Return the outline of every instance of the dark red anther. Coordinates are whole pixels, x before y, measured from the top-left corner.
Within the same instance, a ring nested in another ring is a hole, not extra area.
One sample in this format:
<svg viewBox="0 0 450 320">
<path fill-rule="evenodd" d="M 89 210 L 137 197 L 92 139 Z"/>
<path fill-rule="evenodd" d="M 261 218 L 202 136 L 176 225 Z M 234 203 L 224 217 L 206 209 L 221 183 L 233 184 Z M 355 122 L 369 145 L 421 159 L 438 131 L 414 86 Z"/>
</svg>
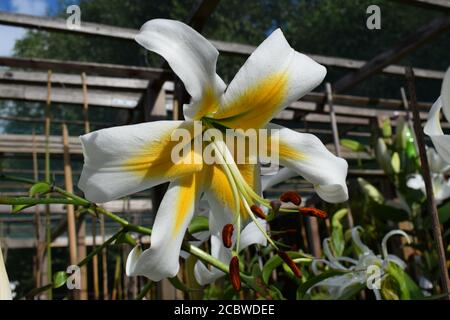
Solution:
<svg viewBox="0 0 450 320">
<path fill-rule="evenodd" d="M 233 256 L 230 262 L 229 269 L 230 280 L 233 287 L 236 291 L 240 291 L 241 287 L 241 282 L 239 268 L 239 259 L 237 256 Z"/>
<path fill-rule="evenodd" d="M 328 216 L 328 214 L 326 212 L 316 208 L 306 207 L 302 207 L 304 208 L 299 208 L 299 212 L 302 214 L 315 217 L 322 219 L 326 219 Z"/>
<path fill-rule="evenodd" d="M 278 251 L 278 254 L 282 259 L 289 267 L 297 278 L 301 278 L 301 272 L 300 270 L 293 260 L 289 257 L 287 253 L 283 251 Z"/>
<path fill-rule="evenodd" d="M 280 200 L 283 202 L 290 202 L 297 206 L 299 206 L 300 205 L 302 201 L 301 197 L 298 193 L 291 191 L 289 191 L 284 193 L 280 196 Z"/>
<path fill-rule="evenodd" d="M 253 204 L 250 209 L 253 213 L 254 214 L 258 217 L 262 219 L 266 219 L 266 216 L 261 208 L 256 205 Z"/>
<path fill-rule="evenodd" d="M 223 243 L 226 248 L 231 248 L 232 244 L 232 237 L 234 229 L 234 226 L 231 224 L 226 224 L 223 228 L 222 233 L 222 237 Z"/>
</svg>

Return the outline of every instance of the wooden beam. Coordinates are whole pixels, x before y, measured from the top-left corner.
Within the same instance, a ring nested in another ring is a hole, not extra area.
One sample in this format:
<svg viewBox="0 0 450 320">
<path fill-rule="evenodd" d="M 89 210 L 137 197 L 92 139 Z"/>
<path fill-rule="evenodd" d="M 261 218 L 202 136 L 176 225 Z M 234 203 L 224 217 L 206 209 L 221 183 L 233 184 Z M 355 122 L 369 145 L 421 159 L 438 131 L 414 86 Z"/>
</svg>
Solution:
<svg viewBox="0 0 450 320">
<path fill-rule="evenodd" d="M 367 78 L 383 69 L 383 68 L 396 61 L 397 61 L 420 46 L 429 41 L 437 35 L 445 31 L 450 28 L 450 15 L 446 15 L 448 16 L 437 18 L 427 25 L 423 26 L 395 46 L 379 54 L 369 61 L 362 67 L 358 71 L 350 73 L 346 75 L 334 83 L 333 88 L 336 93 L 342 93 L 342 92 L 350 89 Z"/>
<path fill-rule="evenodd" d="M 90 104 L 94 106 L 122 108 L 129 109 L 135 108 L 141 95 L 140 93 L 130 92 L 118 92 L 102 90 L 90 90 Z M 25 85 L 3 84 L 0 83 L 0 98 L 5 99 L 17 100 L 34 101 L 42 102 L 47 100 L 47 90 L 45 86 Z M 77 104 L 83 104 L 83 96 L 81 88 L 52 88 L 52 102 L 56 103 Z"/>
<path fill-rule="evenodd" d="M 4 12 L 0 12 L 0 24 L 54 31 L 73 33 L 95 36 L 100 36 L 118 39 L 133 40 L 139 30 L 114 27 L 96 23 L 82 22 L 80 29 L 68 30 L 64 19 L 43 17 L 39 17 L 28 15 Z M 330 67 L 338 67 L 348 69 L 359 69 L 368 62 L 365 61 L 352 59 L 325 56 L 321 55 L 307 54 L 320 63 Z M 249 45 L 215 40 L 209 40 L 220 52 L 235 55 L 250 55 L 257 47 Z M 439 79 L 443 78 L 444 72 L 434 70 L 430 70 L 415 68 L 416 77 L 420 78 Z M 130 74 L 122 75 L 127 72 L 123 70 L 107 70 L 113 73 L 97 73 L 100 74 L 114 76 L 122 76 L 146 78 L 150 77 L 142 75 L 146 68 L 138 67 L 133 67 L 138 69 L 131 71 L 141 76 L 134 76 Z M 387 66 L 382 70 L 385 74 L 403 75 L 404 66 L 393 65 Z M 68 68 L 79 68 L 71 70 L 78 73 L 84 72 L 91 74 L 91 70 L 86 70 L 87 66 L 68 66 Z M 49 69 L 63 71 L 70 71 L 58 69 L 53 66 L 48 65 L 40 69 Z M 0 65 L 2 62 L 5 57 L 0 57 Z M 73 64 L 76 62 L 69 62 Z"/>
<path fill-rule="evenodd" d="M 21 58 L 13 57 L 6 57 L 0 56 L 0 65 L 17 68 L 24 68 L 44 70 L 49 70 L 79 74 L 83 72 L 92 75 L 100 75 L 116 77 L 124 77 L 146 79 L 153 79 L 161 76 L 161 74 L 167 76 L 168 72 L 158 68 L 141 67 L 133 66 L 111 64 L 87 62 L 68 61 L 64 61 L 49 59 Z"/>
<path fill-rule="evenodd" d="M 110 88 L 122 90 L 137 90 L 141 91 L 145 89 L 148 83 L 148 80 L 133 78 L 128 78 L 110 77 L 90 75 L 87 79 L 87 85 L 92 88 Z M 0 71 L 0 81 L 5 83 L 26 84 L 40 84 L 47 83 L 47 72 L 19 71 L 8 70 L 6 71 Z M 52 86 L 64 86 L 62 87 L 72 86 L 81 87 L 82 83 L 79 74 L 53 73 L 51 81 L 52 81 Z"/>
</svg>

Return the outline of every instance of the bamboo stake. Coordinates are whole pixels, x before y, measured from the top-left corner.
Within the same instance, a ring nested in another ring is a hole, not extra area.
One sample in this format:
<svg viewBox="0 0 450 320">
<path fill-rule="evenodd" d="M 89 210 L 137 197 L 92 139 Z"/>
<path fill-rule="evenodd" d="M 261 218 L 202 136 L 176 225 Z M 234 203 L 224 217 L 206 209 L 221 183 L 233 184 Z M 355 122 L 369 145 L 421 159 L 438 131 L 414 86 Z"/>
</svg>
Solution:
<svg viewBox="0 0 450 320">
<path fill-rule="evenodd" d="M 83 95 L 83 110 L 85 135 L 90 132 L 89 109 L 88 96 L 87 85 L 87 81 L 86 74 L 83 72 L 81 76 Z M 98 300 L 100 296 L 99 283 L 99 276 L 98 259 L 97 255 L 92 258 L 93 274 L 94 298 L 96 300 Z M 92 233 L 93 239 L 92 250 L 94 251 L 96 248 L 97 222 L 95 217 L 92 217 Z"/>
<path fill-rule="evenodd" d="M 83 72 L 81 75 L 82 84 L 83 98 L 83 111 L 84 119 L 85 133 L 89 133 L 90 131 L 90 125 L 88 111 L 89 111 L 88 100 L 87 85 L 86 74 Z"/>
<path fill-rule="evenodd" d="M 87 256 L 86 240 L 86 224 L 85 219 L 79 219 L 79 222 L 77 236 L 78 245 L 77 250 L 79 259 L 83 259 Z M 86 76 L 82 72 L 81 77 L 83 93 L 83 109 L 84 121 L 85 133 L 88 133 L 90 128 L 87 116 L 88 116 L 88 102 L 87 91 Z M 85 267 L 80 269 L 81 277 L 81 292 L 80 299 L 84 300 L 88 299 L 88 291 L 87 267 Z"/>
<path fill-rule="evenodd" d="M 440 272 L 441 283 L 443 292 L 447 294 L 446 298 L 448 299 L 449 289 L 449 278 L 446 263 L 446 259 L 438 213 L 433 192 L 433 188 L 428 161 L 426 153 L 423 131 L 417 105 L 417 98 L 416 93 L 414 73 L 412 67 L 406 67 L 406 77 L 410 99 L 410 105 L 413 115 L 414 125 L 414 129 L 417 139 L 418 149 L 420 155 L 423 179 L 424 179 L 427 198 L 428 212 L 431 217 L 432 223 L 432 227 L 436 251 L 438 255 Z"/>
<path fill-rule="evenodd" d="M 341 149 L 338 129 L 336 116 L 334 108 L 332 89 L 331 84 L 327 82 L 326 85 L 326 91 L 327 103 L 329 107 L 330 118 L 331 122 L 332 131 L 335 148 L 336 156 L 341 157 Z M 346 216 L 348 224 L 350 229 L 353 228 L 354 224 L 353 218 L 350 206 L 347 201 L 347 208 L 348 212 Z"/>
<path fill-rule="evenodd" d="M 119 253 L 116 257 L 115 271 L 114 274 L 114 284 L 112 294 L 111 300 L 117 300 L 121 293 L 120 286 L 120 282 L 121 262 L 121 258 Z"/>
<path fill-rule="evenodd" d="M 77 253 L 76 232 L 76 226 L 74 206 L 71 204 L 67 204 L 67 221 L 68 239 L 70 262 L 71 265 L 76 265 L 78 261 Z M 71 166 L 69 144 L 68 139 L 69 135 L 68 132 L 67 125 L 63 124 L 62 126 L 63 138 L 64 160 L 64 167 L 65 187 L 67 191 L 73 193 L 72 169 Z M 76 300 L 80 297 L 79 292 L 73 295 Z"/>
<path fill-rule="evenodd" d="M 35 222 L 36 244 L 35 267 L 35 284 L 36 288 L 41 287 L 41 279 L 42 257 L 43 251 L 41 247 L 41 222 L 40 211 L 39 206 L 35 206 Z M 37 155 L 36 148 L 36 137 L 34 128 L 32 134 L 33 139 L 32 142 L 33 150 L 32 148 L 33 170 L 33 176 L 35 181 L 39 180 Z"/>
<path fill-rule="evenodd" d="M 93 268 L 93 274 L 94 294 L 94 299 L 97 300 L 100 298 L 99 281 L 98 259 L 98 258 L 97 254 L 95 255 L 92 260 Z M 95 251 L 97 246 L 96 247 L 97 227 L 97 222 L 95 217 L 93 217 L 92 220 L 92 235 L 93 239 L 92 250 Z"/>
<path fill-rule="evenodd" d="M 103 287 L 103 298 L 104 300 L 108 300 L 109 296 L 108 287 L 108 282 L 107 261 L 107 250 L 103 248 L 102 253 L 102 267 Z M 103 244 L 105 241 L 105 226 L 104 217 L 102 214 L 100 217 L 100 230 L 102 241 Z"/>
<path fill-rule="evenodd" d="M 52 71 L 48 69 L 47 86 L 47 98 L 45 110 L 45 135 L 46 139 L 45 146 L 45 180 L 47 183 L 51 183 L 50 178 L 50 160 L 49 143 L 51 120 L 50 110 L 51 104 L 51 85 Z M 46 269 L 47 273 L 47 280 L 51 281 L 52 273 L 52 263 L 51 240 L 51 227 L 50 210 L 50 206 L 46 204 L 46 241 L 47 263 Z M 51 300 L 53 296 L 53 292 L 51 286 L 48 291 L 48 299 Z"/>
</svg>

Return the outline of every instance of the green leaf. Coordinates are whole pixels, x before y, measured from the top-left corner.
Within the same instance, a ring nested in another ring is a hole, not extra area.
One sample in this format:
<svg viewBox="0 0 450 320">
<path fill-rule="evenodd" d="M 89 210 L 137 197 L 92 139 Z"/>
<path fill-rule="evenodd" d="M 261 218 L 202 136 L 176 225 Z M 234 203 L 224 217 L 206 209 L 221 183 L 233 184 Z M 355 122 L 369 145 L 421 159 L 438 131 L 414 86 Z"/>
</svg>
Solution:
<svg viewBox="0 0 450 320">
<path fill-rule="evenodd" d="M 351 286 L 346 289 L 338 299 L 339 300 L 348 300 L 351 298 L 352 298 L 362 290 L 365 288 L 365 284 L 362 284 L 358 283 L 356 284 Z"/>
<path fill-rule="evenodd" d="M 384 198 L 380 191 L 374 186 L 362 178 L 358 178 L 357 180 L 365 195 L 375 202 L 381 204 L 385 203 L 384 202 Z"/>
<path fill-rule="evenodd" d="M 440 223 L 443 224 L 447 222 L 450 218 L 450 201 L 447 201 L 447 202 L 438 208 L 439 220 Z"/>
<path fill-rule="evenodd" d="M 327 271 L 317 276 L 314 276 L 298 287 L 297 292 L 297 299 L 302 300 L 300 299 L 304 299 L 306 292 L 312 287 L 318 283 L 328 278 L 341 275 L 347 272 L 343 271 L 335 270 L 330 270 L 332 271 Z"/>
<path fill-rule="evenodd" d="M 391 262 L 390 262 L 387 269 L 387 273 L 396 281 L 399 287 L 400 298 L 403 300 L 418 299 L 423 299 L 423 293 L 415 282 L 411 279 L 407 273 L 402 270 L 399 266 Z"/>
<path fill-rule="evenodd" d="M 188 287 L 182 282 L 180 280 L 176 275 L 175 277 L 169 278 L 168 279 L 169 281 L 175 288 L 184 292 L 201 291 L 201 289 L 193 289 Z"/>
<path fill-rule="evenodd" d="M 409 215 L 407 211 L 404 210 L 396 207 L 385 204 L 374 203 L 371 207 L 371 211 L 373 211 L 373 214 L 380 219 L 385 221 L 390 220 L 396 222 L 401 222 L 409 219 Z"/>
<path fill-rule="evenodd" d="M 397 152 L 394 152 L 391 158 L 391 166 L 394 172 L 397 174 L 400 172 L 401 167 L 401 163 L 399 155 Z"/>
<path fill-rule="evenodd" d="M 188 231 L 191 235 L 202 231 L 208 231 L 209 229 L 209 222 L 208 217 L 202 216 L 195 216 L 191 221 L 191 222 L 188 228 Z"/>
<path fill-rule="evenodd" d="M 366 147 L 364 145 L 357 141 L 349 139 L 341 139 L 340 142 L 341 145 L 346 148 L 351 150 L 352 151 L 357 152 L 366 151 Z"/>
<path fill-rule="evenodd" d="M 275 286 L 274 285 L 270 285 L 268 289 L 270 293 L 270 296 L 275 300 L 286 300 L 286 299 L 283 295 L 281 291 Z"/>
<path fill-rule="evenodd" d="M 53 276 L 53 288 L 57 288 L 61 287 L 65 284 L 66 284 L 68 277 L 67 273 L 64 271 L 58 271 L 60 272 L 56 272 Z"/>
<path fill-rule="evenodd" d="M 12 212 L 13 214 L 18 213 L 23 210 L 30 207 L 35 206 L 32 204 L 21 204 L 19 205 L 12 205 Z"/>
<path fill-rule="evenodd" d="M 29 191 L 30 197 L 34 197 L 35 195 L 48 193 L 51 189 L 51 187 L 48 183 L 42 182 L 38 182 L 31 187 Z"/>
<path fill-rule="evenodd" d="M 344 217 L 348 214 L 348 210 L 345 208 L 338 211 L 333 215 L 332 220 L 332 232 L 331 236 L 333 248 L 335 252 L 336 256 L 341 256 L 344 250 L 345 246 L 345 241 L 344 236 L 343 227 L 340 221 Z"/>
</svg>

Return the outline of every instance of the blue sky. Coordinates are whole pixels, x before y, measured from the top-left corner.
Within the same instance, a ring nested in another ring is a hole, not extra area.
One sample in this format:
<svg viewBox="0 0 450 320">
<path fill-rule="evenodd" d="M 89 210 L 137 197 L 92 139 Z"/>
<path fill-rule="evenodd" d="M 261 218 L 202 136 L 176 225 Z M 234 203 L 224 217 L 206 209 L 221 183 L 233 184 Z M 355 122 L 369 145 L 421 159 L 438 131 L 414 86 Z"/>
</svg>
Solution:
<svg viewBox="0 0 450 320">
<path fill-rule="evenodd" d="M 0 11 L 26 14 L 40 16 L 47 16 L 55 14 L 60 0 L 0 0 Z M 26 32 L 26 30 L 22 28 L 12 27 L 0 25 L 0 56 L 10 56 L 16 40 L 22 38 Z M 78 1 L 74 1 L 75 4 Z"/>
</svg>

